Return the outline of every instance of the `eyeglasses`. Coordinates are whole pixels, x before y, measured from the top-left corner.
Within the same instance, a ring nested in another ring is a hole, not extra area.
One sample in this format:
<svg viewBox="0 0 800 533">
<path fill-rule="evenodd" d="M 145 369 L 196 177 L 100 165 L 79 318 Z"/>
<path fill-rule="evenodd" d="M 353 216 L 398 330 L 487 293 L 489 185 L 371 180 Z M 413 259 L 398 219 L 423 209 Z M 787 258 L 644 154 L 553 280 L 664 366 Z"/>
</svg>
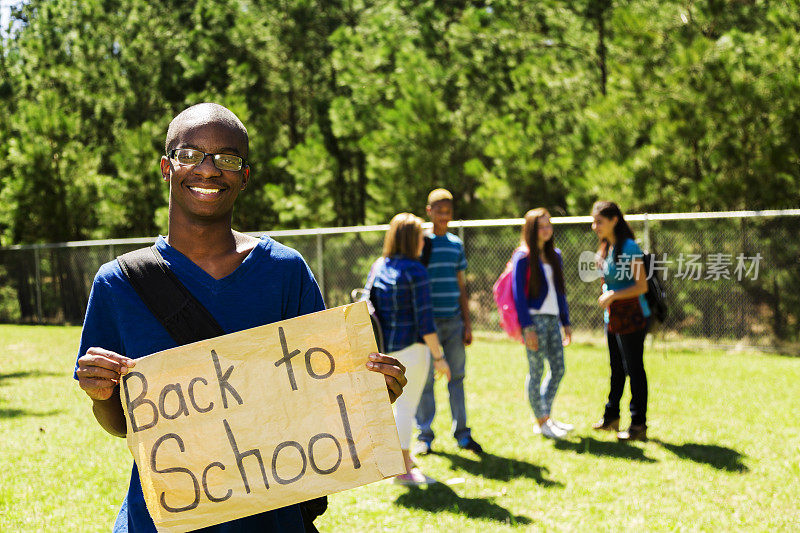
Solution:
<svg viewBox="0 0 800 533">
<path fill-rule="evenodd" d="M 206 156 L 212 156 L 213 163 L 217 169 L 225 171 L 240 171 L 243 167 L 245 162 L 243 158 L 232 154 L 219 154 L 205 153 L 201 151 L 193 149 L 173 149 L 168 154 L 170 158 L 175 160 L 182 165 L 196 166 L 201 164 L 204 160 Z"/>
</svg>

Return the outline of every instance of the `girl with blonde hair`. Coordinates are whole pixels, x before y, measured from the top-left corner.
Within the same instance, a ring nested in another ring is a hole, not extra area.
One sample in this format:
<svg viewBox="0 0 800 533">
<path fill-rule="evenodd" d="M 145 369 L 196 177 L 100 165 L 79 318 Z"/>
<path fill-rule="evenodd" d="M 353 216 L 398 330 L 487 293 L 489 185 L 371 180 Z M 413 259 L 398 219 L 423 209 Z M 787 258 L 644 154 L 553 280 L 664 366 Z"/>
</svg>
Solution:
<svg viewBox="0 0 800 533">
<path fill-rule="evenodd" d="M 415 415 L 432 359 L 437 374 L 444 374 L 450 380 L 450 370 L 444 358 L 435 329 L 427 269 L 418 261 L 424 242 L 421 219 L 410 213 L 399 213 L 393 217 L 385 236 L 382 257 L 378 259 L 371 269 L 371 296 L 383 333 L 386 352 L 405 366 L 408 383 L 394 405 L 395 416 L 401 448 L 406 466 L 406 473 L 395 478 L 396 484 L 417 485 L 428 483 L 430 479 L 423 475 L 412 459 L 409 450 Z"/>
</svg>

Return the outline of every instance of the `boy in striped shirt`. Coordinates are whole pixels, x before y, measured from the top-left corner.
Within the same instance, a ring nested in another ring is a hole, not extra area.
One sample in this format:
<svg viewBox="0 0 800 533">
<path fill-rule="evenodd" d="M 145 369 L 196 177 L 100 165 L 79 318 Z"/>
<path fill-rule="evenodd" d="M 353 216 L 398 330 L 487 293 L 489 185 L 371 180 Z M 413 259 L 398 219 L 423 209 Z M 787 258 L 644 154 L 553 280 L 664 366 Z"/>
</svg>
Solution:
<svg viewBox="0 0 800 533">
<path fill-rule="evenodd" d="M 453 219 L 453 196 L 448 190 L 439 188 L 429 193 L 426 211 L 433 224 L 433 232 L 427 235 L 422 260 L 428 269 L 435 323 L 446 361 L 450 367 L 452 376 L 448 384 L 449 399 L 453 423 L 452 430 L 459 447 L 481 454 L 483 448 L 472 438 L 471 429 L 467 426 L 464 387 L 466 347 L 472 340 L 471 325 L 464 272 L 467 266 L 463 243 L 458 237 L 447 231 L 449 222 Z M 431 427 L 435 414 L 435 404 L 433 388 L 434 377 L 431 369 L 416 414 L 416 420 L 419 431 L 415 454 L 424 455 L 430 452 L 434 434 Z"/>
</svg>

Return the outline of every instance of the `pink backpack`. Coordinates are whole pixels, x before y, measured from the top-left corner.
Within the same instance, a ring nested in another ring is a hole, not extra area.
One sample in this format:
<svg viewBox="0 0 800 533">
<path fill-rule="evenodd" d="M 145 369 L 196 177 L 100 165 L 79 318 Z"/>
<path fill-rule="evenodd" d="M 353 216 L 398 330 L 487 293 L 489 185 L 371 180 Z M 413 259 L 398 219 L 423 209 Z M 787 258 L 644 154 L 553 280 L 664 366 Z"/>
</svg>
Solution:
<svg viewBox="0 0 800 533">
<path fill-rule="evenodd" d="M 511 338 L 523 343 L 522 331 L 518 319 L 513 296 L 513 266 L 511 258 L 507 263 L 505 269 L 493 286 L 493 291 L 494 297 L 500 316 L 500 324 L 503 329 Z M 528 269 L 528 279 L 530 275 L 530 271 Z M 514 253 L 521 249 L 517 248 Z"/>
</svg>

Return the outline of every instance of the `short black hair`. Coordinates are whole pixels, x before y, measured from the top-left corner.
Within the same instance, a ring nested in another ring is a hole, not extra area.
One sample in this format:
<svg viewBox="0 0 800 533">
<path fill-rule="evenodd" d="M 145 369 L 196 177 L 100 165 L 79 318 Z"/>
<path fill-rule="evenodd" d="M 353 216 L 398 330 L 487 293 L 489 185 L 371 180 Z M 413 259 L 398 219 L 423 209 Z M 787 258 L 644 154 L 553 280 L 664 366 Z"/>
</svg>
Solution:
<svg viewBox="0 0 800 533">
<path fill-rule="evenodd" d="M 175 116 L 169 125 L 165 143 L 165 150 L 167 154 L 174 148 L 180 134 L 188 128 L 211 123 L 220 124 L 240 134 L 245 148 L 243 157 L 247 158 L 249 147 L 249 136 L 246 128 L 236 115 L 224 106 L 214 103 L 206 102 L 191 106 Z"/>
</svg>

